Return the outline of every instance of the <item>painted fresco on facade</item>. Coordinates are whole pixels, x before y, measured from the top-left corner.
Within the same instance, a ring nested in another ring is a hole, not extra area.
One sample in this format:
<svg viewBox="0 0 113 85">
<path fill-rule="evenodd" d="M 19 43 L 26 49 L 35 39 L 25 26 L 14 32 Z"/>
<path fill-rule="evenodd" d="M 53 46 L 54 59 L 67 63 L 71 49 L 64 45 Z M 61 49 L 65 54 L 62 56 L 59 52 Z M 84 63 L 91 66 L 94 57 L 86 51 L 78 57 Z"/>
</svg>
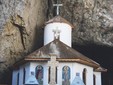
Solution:
<svg viewBox="0 0 113 85">
<path fill-rule="evenodd" d="M 70 85 L 70 67 L 68 66 L 64 66 L 62 70 L 62 85 Z"/>
<path fill-rule="evenodd" d="M 35 70 L 36 70 L 36 71 L 35 75 L 37 80 L 39 84 L 39 85 L 43 85 L 43 67 L 40 65 L 38 65 Z"/>
</svg>

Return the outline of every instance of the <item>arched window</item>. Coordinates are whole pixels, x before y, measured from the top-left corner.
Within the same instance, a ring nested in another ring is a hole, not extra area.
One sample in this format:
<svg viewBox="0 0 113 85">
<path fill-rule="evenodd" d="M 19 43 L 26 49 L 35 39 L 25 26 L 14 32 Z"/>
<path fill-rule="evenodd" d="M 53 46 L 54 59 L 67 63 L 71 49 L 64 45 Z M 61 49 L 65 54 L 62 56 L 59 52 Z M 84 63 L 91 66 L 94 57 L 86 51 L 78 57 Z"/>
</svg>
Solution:
<svg viewBox="0 0 113 85">
<path fill-rule="evenodd" d="M 24 67 L 23 72 L 23 84 L 25 84 L 25 79 L 26 71 Z"/>
<path fill-rule="evenodd" d="M 19 72 L 17 75 L 17 85 L 19 85 Z"/>
<path fill-rule="evenodd" d="M 55 77 L 56 81 L 56 85 L 57 83 L 57 74 L 58 76 L 57 70 L 57 66 L 56 68 L 56 79 Z"/>
<path fill-rule="evenodd" d="M 50 83 L 50 66 L 48 69 L 48 83 Z"/>
<path fill-rule="evenodd" d="M 70 85 L 70 67 L 68 66 L 64 66 L 62 69 L 62 85 Z"/>
<path fill-rule="evenodd" d="M 35 76 L 39 84 L 39 85 L 43 85 L 43 67 L 40 65 L 38 65 L 35 70 Z"/>
<path fill-rule="evenodd" d="M 94 73 L 93 76 L 93 85 L 96 85 L 96 77 Z"/>
<path fill-rule="evenodd" d="M 87 69 L 85 67 L 83 70 L 83 81 L 85 85 L 86 85 L 86 77 Z"/>
</svg>

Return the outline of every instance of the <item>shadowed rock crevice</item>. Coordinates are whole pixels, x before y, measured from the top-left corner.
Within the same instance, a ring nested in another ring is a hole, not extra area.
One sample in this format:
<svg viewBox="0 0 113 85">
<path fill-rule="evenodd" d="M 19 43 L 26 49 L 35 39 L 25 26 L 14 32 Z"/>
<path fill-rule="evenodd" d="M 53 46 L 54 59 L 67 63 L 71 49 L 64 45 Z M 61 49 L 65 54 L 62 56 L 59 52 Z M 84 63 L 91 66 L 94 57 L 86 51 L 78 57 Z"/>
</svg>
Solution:
<svg viewBox="0 0 113 85">
<path fill-rule="evenodd" d="M 28 35 L 25 29 L 25 23 L 23 19 L 21 19 L 23 18 L 18 15 L 14 16 L 16 17 L 12 16 L 11 23 L 16 27 L 19 29 L 21 40 L 21 42 L 23 46 L 24 50 L 26 49 L 24 40 L 24 36 L 27 35 Z"/>
</svg>

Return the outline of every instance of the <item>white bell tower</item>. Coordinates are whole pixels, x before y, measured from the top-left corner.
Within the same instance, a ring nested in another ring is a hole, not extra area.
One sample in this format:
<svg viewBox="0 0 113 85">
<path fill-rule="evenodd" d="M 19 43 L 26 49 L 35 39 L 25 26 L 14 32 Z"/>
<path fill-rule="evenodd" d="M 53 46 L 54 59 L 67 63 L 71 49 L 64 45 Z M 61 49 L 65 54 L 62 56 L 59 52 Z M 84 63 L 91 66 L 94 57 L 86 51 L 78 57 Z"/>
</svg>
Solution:
<svg viewBox="0 0 113 85">
<path fill-rule="evenodd" d="M 57 16 L 56 16 L 48 21 L 47 20 L 46 25 L 44 29 L 44 45 L 45 45 L 51 42 L 55 39 L 58 39 L 65 44 L 71 47 L 72 39 L 71 34 L 72 36 L 72 28 L 74 28 L 72 24 L 71 24 L 66 20 L 60 16 L 59 15 L 59 10 L 58 10 L 60 5 L 61 6 L 63 5 L 61 4 L 54 4 L 54 6 L 57 6 Z"/>
</svg>

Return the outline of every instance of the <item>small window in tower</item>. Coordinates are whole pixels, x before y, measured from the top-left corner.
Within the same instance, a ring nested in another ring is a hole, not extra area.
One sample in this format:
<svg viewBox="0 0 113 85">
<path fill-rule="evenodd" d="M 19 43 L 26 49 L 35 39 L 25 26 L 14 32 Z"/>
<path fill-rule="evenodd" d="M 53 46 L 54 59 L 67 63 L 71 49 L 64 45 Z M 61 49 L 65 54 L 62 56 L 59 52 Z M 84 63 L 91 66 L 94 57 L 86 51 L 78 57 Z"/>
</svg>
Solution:
<svg viewBox="0 0 113 85">
<path fill-rule="evenodd" d="M 68 66 L 64 66 L 62 69 L 62 85 L 70 85 L 70 67 Z"/>
<path fill-rule="evenodd" d="M 39 85 L 43 85 L 43 67 L 40 65 L 38 65 L 35 70 L 35 76 L 37 80 L 39 83 Z"/>
</svg>

